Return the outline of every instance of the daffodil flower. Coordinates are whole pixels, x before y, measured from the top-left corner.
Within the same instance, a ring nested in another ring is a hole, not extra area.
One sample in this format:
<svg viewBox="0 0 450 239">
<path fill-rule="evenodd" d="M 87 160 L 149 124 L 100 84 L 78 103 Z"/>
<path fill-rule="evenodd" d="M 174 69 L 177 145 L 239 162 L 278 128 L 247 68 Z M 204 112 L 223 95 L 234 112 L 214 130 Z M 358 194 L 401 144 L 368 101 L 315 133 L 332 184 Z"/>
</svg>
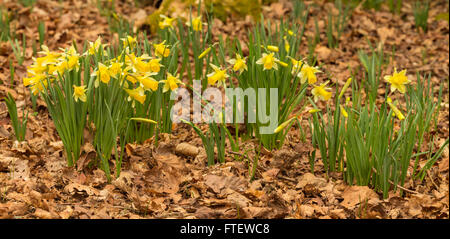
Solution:
<svg viewBox="0 0 450 239">
<path fill-rule="evenodd" d="M 284 36 L 283 39 L 284 39 L 284 43 L 285 49 L 287 53 L 290 51 L 290 46 L 289 41 L 288 41 L 286 36 Z"/>
<path fill-rule="evenodd" d="M 295 119 L 297 118 L 295 117 L 293 117 L 289 119 L 278 126 L 274 131 L 274 133 L 278 133 L 282 131 L 285 128 Z"/>
<path fill-rule="evenodd" d="M 87 99 L 85 85 L 79 86 L 73 85 L 74 91 L 73 96 L 76 102 L 78 102 L 78 100 L 83 101 L 81 102 L 86 102 Z"/>
<path fill-rule="evenodd" d="M 393 111 L 395 117 L 396 115 L 398 119 L 401 120 L 405 119 L 404 115 L 401 112 L 395 105 L 392 101 L 392 100 L 389 96 L 386 101 L 387 103 Z"/>
<path fill-rule="evenodd" d="M 341 105 L 340 104 L 340 108 L 342 115 L 346 118 L 348 118 L 348 114 L 344 107 Z"/>
<path fill-rule="evenodd" d="M 113 61 L 109 67 L 109 72 L 112 77 L 115 77 L 121 74 L 122 72 L 122 66 L 123 64 L 116 60 L 114 61 Z"/>
<path fill-rule="evenodd" d="M 123 89 L 129 94 L 128 101 L 134 100 L 132 104 L 132 108 L 133 107 L 135 106 L 134 102 L 136 101 L 137 101 L 142 104 L 145 102 L 146 98 L 146 96 L 143 88 L 139 87 L 135 89 Z"/>
<path fill-rule="evenodd" d="M 128 47 L 130 50 L 134 49 L 136 45 L 137 39 L 136 37 L 127 36 L 126 38 L 121 38 L 121 39 L 123 42 L 123 47 L 126 48 Z"/>
<path fill-rule="evenodd" d="M 322 111 L 319 109 L 314 108 L 308 111 L 310 114 L 316 113 Z"/>
<path fill-rule="evenodd" d="M 267 50 L 274 52 L 279 52 L 279 48 L 277 46 L 269 45 L 267 46 Z"/>
<path fill-rule="evenodd" d="M 160 18 L 164 19 L 163 20 L 159 22 L 159 25 L 160 29 L 171 28 L 173 27 L 173 22 L 177 19 L 175 18 L 171 18 L 164 15 L 160 15 Z"/>
<path fill-rule="evenodd" d="M 300 71 L 297 76 L 300 78 L 300 81 L 303 85 L 307 80 L 308 82 L 308 84 L 313 84 L 317 82 L 317 78 L 315 74 L 322 71 L 318 70 L 318 67 L 309 66 L 308 64 L 304 63 Z"/>
<path fill-rule="evenodd" d="M 210 52 L 212 47 L 209 47 L 203 51 L 198 57 L 198 59 L 201 59 L 205 56 Z"/>
<path fill-rule="evenodd" d="M 160 72 L 160 68 L 164 66 L 161 64 L 160 63 L 161 59 L 159 58 L 155 58 L 153 59 L 152 59 L 148 62 L 150 69 L 151 72 L 159 73 Z"/>
<path fill-rule="evenodd" d="M 341 98 L 347 89 L 350 85 L 352 81 L 352 78 L 348 78 L 339 95 L 338 98 L 339 99 Z"/>
<path fill-rule="evenodd" d="M 285 62 L 279 60 L 275 61 L 280 64 L 280 65 L 284 67 L 288 67 L 288 64 Z"/>
<path fill-rule="evenodd" d="M 246 63 L 246 62 L 245 58 L 242 58 L 237 52 L 236 54 L 236 58 L 232 59 L 231 58 L 228 62 L 233 65 L 233 71 L 237 72 L 238 70 L 240 75 L 244 70 L 248 70 Z"/>
<path fill-rule="evenodd" d="M 42 45 L 41 48 L 43 51 L 38 52 L 38 53 L 46 55 L 44 57 L 40 57 L 40 60 L 42 65 L 55 64 L 57 63 L 58 59 L 61 55 L 60 53 L 55 52 L 51 52 L 47 46 L 46 45 Z"/>
<path fill-rule="evenodd" d="M 167 73 L 167 78 L 166 80 L 162 80 L 160 81 L 164 83 L 163 92 L 166 92 L 170 90 L 173 91 L 177 89 L 179 84 L 182 84 L 181 80 L 179 79 L 179 75 L 174 76 L 170 73 Z"/>
<path fill-rule="evenodd" d="M 229 76 L 226 72 L 226 68 L 225 70 L 221 70 L 220 68 L 213 64 L 210 64 L 210 65 L 213 69 L 215 71 L 207 75 L 208 79 L 208 84 L 211 85 L 215 85 L 217 82 L 217 86 L 224 85 L 225 85 L 225 81 Z"/>
<path fill-rule="evenodd" d="M 90 46 L 88 50 L 88 54 L 90 55 L 94 55 L 102 45 L 101 44 L 101 38 L 100 35 L 94 43 L 93 42 L 89 42 L 89 46 Z"/>
<path fill-rule="evenodd" d="M 278 70 L 278 66 L 276 62 L 278 59 L 274 57 L 274 53 L 270 53 L 270 54 L 263 53 L 261 58 L 256 61 L 256 64 L 262 64 L 264 69 L 265 70 L 269 70 L 273 68 L 276 70 Z"/>
<path fill-rule="evenodd" d="M 328 81 L 318 86 L 314 86 L 314 87 L 311 92 L 312 93 L 314 97 L 314 101 L 317 102 L 318 99 L 320 99 L 324 101 L 328 101 L 331 97 L 332 93 L 327 91 L 327 90 L 331 90 L 330 88 L 326 88 L 326 86 L 328 83 Z"/>
<path fill-rule="evenodd" d="M 201 20 L 201 16 L 199 16 L 194 18 L 193 18 L 191 22 L 186 23 L 187 26 L 192 26 L 193 30 L 198 32 L 202 30 L 202 26 L 203 24 Z"/>
<path fill-rule="evenodd" d="M 304 64 L 302 60 L 297 60 L 289 56 L 288 57 L 291 61 L 293 66 L 292 68 L 292 72 L 293 76 L 294 74 L 298 74 L 300 71 L 303 65 Z"/>
<path fill-rule="evenodd" d="M 148 90 L 155 91 L 158 89 L 158 81 L 157 81 L 151 77 L 150 78 L 150 74 L 146 74 L 148 75 L 140 76 L 136 77 L 138 81 L 139 81 L 141 86 L 144 90 Z"/>
<path fill-rule="evenodd" d="M 155 49 L 155 54 L 159 57 L 168 57 L 170 54 L 170 50 L 168 45 L 165 45 L 165 40 L 159 44 L 153 44 L 153 45 Z"/>
<path fill-rule="evenodd" d="M 389 75 L 384 77 L 385 81 L 391 84 L 391 92 L 395 92 L 397 89 L 400 93 L 404 94 L 406 91 L 406 84 L 410 83 L 410 81 L 407 77 L 406 74 L 406 70 L 399 72 L 395 69 L 393 75 Z"/>
<path fill-rule="evenodd" d="M 109 83 L 110 79 L 110 73 L 109 68 L 105 65 L 101 63 L 99 63 L 98 70 L 93 73 L 92 76 L 96 76 L 97 77 L 95 83 L 95 85 L 96 89 L 99 85 L 99 80 L 104 83 L 107 84 Z"/>
</svg>

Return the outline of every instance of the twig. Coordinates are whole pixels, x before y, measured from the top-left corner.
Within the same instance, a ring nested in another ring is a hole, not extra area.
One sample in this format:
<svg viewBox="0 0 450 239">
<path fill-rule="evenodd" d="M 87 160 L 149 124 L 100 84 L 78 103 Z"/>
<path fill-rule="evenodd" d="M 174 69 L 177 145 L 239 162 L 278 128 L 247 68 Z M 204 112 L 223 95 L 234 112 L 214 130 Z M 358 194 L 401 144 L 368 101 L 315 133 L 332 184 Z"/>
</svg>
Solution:
<svg viewBox="0 0 450 239">
<path fill-rule="evenodd" d="M 298 181 L 292 178 L 287 177 L 280 175 L 276 176 L 281 179 L 284 179 L 295 183 L 296 182 Z"/>
<path fill-rule="evenodd" d="M 414 191 L 408 189 L 401 186 L 397 184 L 396 184 L 390 180 L 389 179 L 389 183 L 393 184 L 392 185 L 397 187 L 407 192 L 415 194 L 421 194 L 421 193 Z"/>
<path fill-rule="evenodd" d="M 426 174 L 434 186 L 435 186 L 436 190 L 440 189 L 439 188 L 432 178 L 427 172 Z"/>
<path fill-rule="evenodd" d="M 407 192 L 415 194 L 421 194 L 421 193 L 407 189 L 397 184 L 396 184 L 390 180 L 387 181 L 394 186 L 395 186 Z M 377 172 L 375 168 L 372 168 L 372 170 L 374 173 L 378 173 Z"/>
</svg>

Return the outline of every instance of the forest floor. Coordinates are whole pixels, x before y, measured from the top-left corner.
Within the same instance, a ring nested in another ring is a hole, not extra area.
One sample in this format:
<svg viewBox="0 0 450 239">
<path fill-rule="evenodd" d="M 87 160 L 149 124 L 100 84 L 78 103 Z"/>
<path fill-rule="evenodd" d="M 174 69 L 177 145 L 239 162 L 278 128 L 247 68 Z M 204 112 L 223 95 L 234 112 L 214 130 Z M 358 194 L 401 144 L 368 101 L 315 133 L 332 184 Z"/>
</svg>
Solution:
<svg viewBox="0 0 450 239">
<path fill-rule="evenodd" d="M 157 147 L 149 139 L 143 144 L 129 144 L 126 148 L 126 155 L 121 176 L 108 183 L 103 172 L 89 163 L 95 154 L 91 144 L 84 144 L 81 158 L 75 167 L 67 167 L 63 154 L 63 147 L 43 101 L 39 100 L 36 114 L 30 114 L 26 139 L 23 143 L 16 143 L 5 103 L 0 104 L 0 218 L 331 218 L 335 219 L 370 218 L 449 218 L 449 153 L 448 146 L 422 182 L 414 181 L 409 176 L 404 186 L 408 191 L 391 193 L 387 199 L 383 199 L 381 194 L 366 186 L 350 186 L 343 181 L 342 174 L 336 173 L 326 175 L 320 160 L 316 158 L 315 171 L 311 173 L 308 156 L 312 148 L 307 116 L 302 121 L 307 137 L 301 141 L 298 128 L 293 127 L 281 149 L 261 152 L 254 180 L 250 180 L 250 171 L 257 142 L 245 141 L 240 147 L 242 152 L 249 151 L 249 158 L 230 153 L 231 149 L 227 148 L 227 163 L 206 167 L 206 154 L 201 141 L 190 126 L 184 124 L 176 125 L 172 134 L 163 134 Z M 321 40 L 315 51 L 319 63 L 326 74 L 318 74 L 319 78 L 339 79 L 338 85 L 343 85 L 353 69 L 359 70 L 355 78 L 362 79 L 362 67 L 357 54 L 358 50 L 370 50 L 368 42 L 377 43 L 392 60 L 385 70 L 386 75 L 395 69 L 407 69 L 407 73 L 413 80 L 417 71 L 423 74 L 431 73 L 436 92 L 444 81 L 443 101 L 436 130 L 426 137 L 426 146 L 433 135 L 437 136 L 434 147 L 439 148 L 449 136 L 449 21 L 434 19 L 437 14 L 449 11 L 448 1 L 432 1 L 428 21 L 429 29 L 426 33 L 416 30 L 411 2 L 405 0 L 400 14 L 392 14 L 385 6 L 380 10 L 355 9 L 343 34 L 339 48 L 329 49 L 326 43 L 326 29 L 327 10 L 335 5 L 325 1 L 304 1 L 312 6 L 300 53 L 305 56 L 308 52 L 306 36 L 314 36 L 314 17 L 318 18 Z M 38 39 L 38 21 L 44 21 L 46 29 L 46 44 L 51 50 L 69 46 L 74 41 L 81 46 L 85 40 L 94 41 L 100 34 L 107 43 L 115 36 L 109 32 L 107 20 L 98 10 L 94 1 L 84 0 L 55 1 L 40 0 L 31 8 L 25 8 L 14 1 L 2 0 L 0 5 L 15 14 L 16 34 L 25 34 L 28 40 L 24 65 L 19 67 L 9 42 L 0 42 L 0 99 L 10 92 L 20 108 L 24 105 L 32 112 L 29 93 L 21 82 L 26 75 L 26 67 L 32 63 L 31 39 Z M 252 24 L 250 18 L 240 19 L 214 20 L 213 33 L 240 38 Z M 116 11 L 139 24 L 147 15 L 154 11 L 153 7 L 138 8 L 132 3 L 117 1 Z M 287 0 L 262 7 L 264 17 L 272 21 L 283 18 L 293 7 Z M 14 82 L 10 81 L 9 63 L 11 59 L 16 67 Z M 386 90 L 380 87 L 379 94 Z M 426 161 L 422 158 L 420 166 Z"/>
</svg>

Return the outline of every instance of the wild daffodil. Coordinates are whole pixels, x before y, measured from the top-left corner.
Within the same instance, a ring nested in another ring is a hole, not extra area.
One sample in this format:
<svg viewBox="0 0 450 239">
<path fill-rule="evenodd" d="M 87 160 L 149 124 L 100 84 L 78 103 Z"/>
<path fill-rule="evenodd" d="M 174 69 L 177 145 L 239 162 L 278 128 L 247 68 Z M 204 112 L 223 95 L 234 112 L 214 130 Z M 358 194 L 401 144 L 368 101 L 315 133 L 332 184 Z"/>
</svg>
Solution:
<svg viewBox="0 0 450 239">
<path fill-rule="evenodd" d="M 148 90 L 155 91 L 158 89 L 158 81 L 157 81 L 148 75 L 143 75 L 145 76 L 140 76 L 136 77 L 138 81 L 139 81 L 141 86 L 144 90 Z"/>
<path fill-rule="evenodd" d="M 129 94 L 128 101 L 134 100 L 132 104 L 132 108 L 133 107 L 135 106 L 134 102 L 137 101 L 142 104 L 145 102 L 146 98 L 146 96 L 143 88 L 139 87 L 135 89 L 123 89 Z"/>
<path fill-rule="evenodd" d="M 404 94 L 406 91 L 406 84 L 410 83 L 406 75 L 406 70 L 402 70 L 401 72 L 397 72 L 396 68 L 395 70 L 394 68 L 394 73 L 391 75 L 386 76 L 384 77 L 385 81 L 391 84 L 391 92 L 395 92 L 397 89 L 400 93 Z"/>
<path fill-rule="evenodd" d="M 392 110 L 394 114 L 395 117 L 396 115 L 398 119 L 401 120 L 405 119 L 405 117 L 401 112 L 395 105 L 392 101 L 393 100 L 389 97 L 388 96 L 386 101 L 388 105 L 389 105 Z"/>
<path fill-rule="evenodd" d="M 202 31 L 203 22 L 202 24 L 201 16 L 200 16 L 193 18 L 191 22 L 186 23 L 187 26 L 192 26 L 193 30 L 199 32 L 197 31 Z"/>
<path fill-rule="evenodd" d="M 160 68 L 164 66 L 161 64 L 160 63 L 161 59 L 159 58 L 154 58 L 152 59 L 148 62 L 150 69 L 151 72 L 159 73 L 160 72 Z"/>
<path fill-rule="evenodd" d="M 123 47 L 126 48 L 128 47 L 130 50 L 134 49 L 136 45 L 137 39 L 136 37 L 127 36 L 126 38 L 121 38 L 121 39 L 123 42 Z"/>
<path fill-rule="evenodd" d="M 83 101 L 81 102 L 86 102 L 86 98 L 87 100 L 85 85 L 79 86 L 73 85 L 74 91 L 73 96 L 76 102 L 78 102 L 78 100 Z"/>
<path fill-rule="evenodd" d="M 168 57 L 170 54 L 170 50 L 168 45 L 165 45 L 165 40 L 159 44 L 153 44 L 153 45 L 155 49 L 155 54 L 159 57 Z"/>
<path fill-rule="evenodd" d="M 317 82 L 317 78 L 315 74 L 322 71 L 318 70 L 318 67 L 309 66 L 308 64 L 304 63 L 300 71 L 297 76 L 300 78 L 300 81 L 303 85 L 307 80 L 308 84 L 313 84 Z"/>
<path fill-rule="evenodd" d="M 175 18 L 171 18 L 164 15 L 160 15 L 160 18 L 162 18 L 162 21 L 159 22 L 159 25 L 160 29 L 171 28 L 173 27 L 173 22 L 177 19 Z"/>
<path fill-rule="evenodd" d="M 221 69 L 217 66 L 213 64 L 210 64 L 210 65 L 213 69 L 215 71 L 207 75 L 208 79 L 208 84 L 211 85 L 215 85 L 217 82 L 217 86 L 224 85 L 225 85 L 225 80 L 230 76 L 226 73 L 226 69 L 223 70 Z"/>
<path fill-rule="evenodd" d="M 173 91 L 177 89 L 179 84 L 182 84 L 181 80 L 179 79 L 179 75 L 174 76 L 170 73 L 167 73 L 167 79 L 165 80 L 160 81 L 164 83 L 163 90 L 163 92 L 167 92 L 170 88 L 171 91 Z"/>
<path fill-rule="evenodd" d="M 278 66 L 276 62 L 278 61 L 278 59 L 274 57 L 274 53 L 270 53 L 270 54 L 263 53 L 261 58 L 256 61 L 256 65 L 257 64 L 263 65 L 264 70 L 269 70 L 273 68 L 276 70 L 278 70 Z"/>
<path fill-rule="evenodd" d="M 231 58 L 228 62 L 233 65 L 233 71 L 238 72 L 238 70 L 240 75 L 244 70 L 248 70 L 246 63 L 246 59 L 241 57 L 237 52 L 236 54 L 236 58 L 232 59 Z"/>
<path fill-rule="evenodd" d="M 341 105 L 340 104 L 340 108 L 342 115 L 346 118 L 348 118 L 348 114 L 344 107 Z"/>
<path fill-rule="evenodd" d="M 95 87 L 98 87 L 99 85 L 99 81 L 104 82 L 102 83 L 108 84 L 110 80 L 111 75 L 110 74 L 109 68 L 105 65 L 101 63 L 99 63 L 98 68 L 99 69 L 92 74 L 92 75 L 97 77 L 95 83 Z"/>
<path fill-rule="evenodd" d="M 88 53 L 90 55 L 94 55 L 102 45 L 101 44 L 101 37 L 99 36 L 95 42 L 89 42 L 89 46 Z"/>
<path fill-rule="evenodd" d="M 317 102 L 318 99 L 320 99 L 324 101 L 328 101 L 331 98 L 332 94 L 332 93 L 326 90 L 331 90 L 330 88 L 326 88 L 326 86 L 328 83 L 328 81 L 318 86 L 314 86 L 314 87 L 311 91 L 311 92 L 314 97 L 314 101 Z"/>
</svg>

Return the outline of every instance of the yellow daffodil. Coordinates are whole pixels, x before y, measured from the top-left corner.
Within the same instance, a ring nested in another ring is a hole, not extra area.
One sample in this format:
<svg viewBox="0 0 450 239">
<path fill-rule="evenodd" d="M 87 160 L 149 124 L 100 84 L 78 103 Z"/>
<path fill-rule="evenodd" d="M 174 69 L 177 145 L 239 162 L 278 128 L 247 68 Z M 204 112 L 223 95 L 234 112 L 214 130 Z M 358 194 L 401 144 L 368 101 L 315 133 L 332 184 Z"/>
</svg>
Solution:
<svg viewBox="0 0 450 239">
<path fill-rule="evenodd" d="M 161 59 L 157 58 L 153 58 L 155 59 L 152 59 L 148 62 L 150 69 L 151 72 L 159 73 L 160 72 L 160 68 L 164 66 L 161 64 L 160 63 Z"/>
<path fill-rule="evenodd" d="M 314 108 L 308 111 L 308 112 L 312 114 L 315 113 L 322 111 L 319 109 Z"/>
<path fill-rule="evenodd" d="M 42 45 L 41 48 L 43 51 L 38 52 L 38 53 L 46 55 L 44 57 L 40 57 L 40 63 L 43 65 L 52 64 L 56 64 L 58 60 L 58 58 L 62 55 L 59 53 L 55 52 L 51 52 L 47 46 L 46 45 Z"/>
<path fill-rule="evenodd" d="M 302 60 L 297 60 L 289 56 L 288 57 L 291 61 L 293 66 L 292 70 L 292 74 L 298 74 L 300 71 L 303 65 L 304 64 Z"/>
<path fill-rule="evenodd" d="M 109 67 L 109 72 L 111 76 L 115 77 L 121 74 L 122 70 L 122 63 L 121 63 L 116 60 L 117 61 L 113 61 Z"/>
<path fill-rule="evenodd" d="M 86 93 L 85 85 L 79 86 L 73 85 L 74 91 L 73 96 L 76 102 L 78 102 L 78 100 L 85 102 L 86 102 L 87 97 L 85 91 Z"/>
<path fill-rule="evenodd" d="M 405 119 L 405 117 L 401 112 L 395 105 L 392 101 L 392 100 L 389 96 L 386 101 L 387 103 L 393 111 L 395 117 L 396 115 L 398 119 L 401 120 Z"/>
<path fill-rule="evenodd" d="M 278 66 L 276 62 L 278 61 L 278 59 L 274 57 L 274 53 L 270 53 L 270 54 L 263 53 L 261 58 L 256 61 L 256 64 L 262 64 L 264 69 L 265 70 L 269 70 L 273 68 L 276 70 L 278 70 Z"/>
<path fill-rule="evenodd" d="M 197 31 L 202 31 L 202 26 L 203 24 L 201 20 L 201 16 L 199 16 L 194 18 L 193 18 L 191 22 L 192 23 L 186 23 L 187 26 L 192 26 L 193 30 L 199 32 Z"/>
<path fill-rule="evenodd" d="M 284 39 L 284 43 L 285 49 L 287 53 L 290 51 L 290 46 L 289 41 L 288 41 L 286 36 L 284 36 L 283 39 Z"/>
<path fill-rule="evenodd" d="M 288 64 L 285 62 L 279 60 L 275 61 L 282 66 L 284 67 L 288 67 Z"/>
<path fill-rule="evenodd" d="M 279 48 L 277 46 L 269 45 L 267 46 L 267 50 L 274 52 L 279 52 Z"/>
<path fill-rule="evenodd" d="M 175 18 L 171 18 L 164 15 L 160 15 L 160 18 L 162 18 L 162 21 L 159 22 L 159 25 L 160 29 L 164 29 L 169 27 L 172 28 L 173 26 L 173 22 L 177 19 Z"/>
<path fill-rule="evenodd" d="M 322 71 L 318 71 L 318 67 L 309 66 L 308 64 L 304 63 L 300 71 L 297 76 L 300 78 L 300 81 L 303 85 L 307 80 L 308 82 L 308 84 L 313 84 L 317 82 L 317 78 L 315 74 Z"/>
<path fill-rule="evenodd" d="M 208 84 L 211 85 L 215 85 L 217 82 L 217 86 L 224 85 L 225 85 L 225 81 L 229 76 L 226 72 L 226 68 L 225 70 L 221 70 L 220 68 L 213 64 L 210 64 L 210 65 L 214 70 L 215 71 L 207 75 L 208 79 Z"/>
<path fill-rule="evenodd" d="M 33 95 L 37 95 L 39 92 L 43 92 L 46 87 L 47 89 L 48 83 L 48 81 L 47 80 L 43 80 L 38 82 L 37 82 L 31 86 L 30 85 L 30 89 L 33 94 Z"/>
<path fill-rule="evenodd" d="M 69 57 L 68 55 L 67 62 L 67 68 L 70 70 L 72 70 L 79 67 L 79 56 L 77 55 L 70 55 Z"/>
<path fill-rule="evenodd" d="M 207 54 L 211 51 L 211 47 L 209 47 L 203 51 L 198 57 L 198 59 L 201 59 Z"/>
<path fill-rule="evenodd" d="M 393 75 L 389 75 L 384 77 L 385 81 L 391 84 L 391 92 L 395 92 L 395 90 L 397 90 L 401 93 L 404 94 L 406 91 L 406 84 L 410 83 L 406 75 L 406 70 L 399 72 L 395 69 Z"/>
<path fill-rule="evenodd" d="M 341 105 L 340 104 L 340 108 L 342 115 L 346 118 L 348 118 L 348 114 L 344 107 Z"/>
<path fill-rule="evenodd" d="M 145 61 L 143 57 L 138 57 L 135 59 L 134 66 L 134 67 L 137 72 L 144 73 L 150 72 L 151 68 L 149 63 L 146 61 Z"/>
<path fill-rule="evenodd" d="M 134 49 L 136 45 L 137 39 L 136 37 L 127 36 L 126 38 L 121 38 L 121 39 L 123 42 L 123 47 L 126 48 L 128 47 L 130 50 Z"/>
<path fill-rule="evenodd" d="M 295 117 L 293 117 L 289 119 L 278 126 L 274 131 L 274 133 L 278 133 L 282 131 L 285 128 L 295 119 L 297 118 Z"/>
<path fill-rule="evenodd" d="M 101 46 L 101 38 L 100 35 L 94 43 L 93 42 L 89 42 L 89 46 L 90 46 L 88 50 L 88 54 L 91 55 L 97 54 L 96 53 Z"/>
<path fill-rule="evenodd" d="M 157 81 L 151 77 L 149 76 L 151 75 L 144 75 L 146 76 L 141 76 L 137 77 L 137 80 L 140 82 L 141 86 L 144 90 L 148 90 L 155 91 L 158 89 L 158 81 Z"/>
<path fill-rule="evenodd" d="M 155 54 L 159 57 L 168 57 L 170 54 L 170 50 L 168 45 L 165 45 L 165 40 L 159 44 L 153 44 L 153 45 L 155 49 Z"/>
<path fill-rule="evenodd" d="M 99 80 L 106 84 L 108 84 L 110 80 L 110 72 L 108 67 L 101 63 L 99 63 L 98 70 L 93 73 L 92 75 L 97 77 L 95 83 L 95 87 L 98 87 L 99 85 Z"/>
<path fill-rule="evenodd" d="M 348 79 L 342 89 L 338 97 L 339 100 L 343 95 L 348 87 L 350 86 L 352 79 L 353 78 L 348 78 Z"/>
<path fill-rule="evenodd" d="M 181 80 L 179 80 L 179 75 L 174 76 L 170 73 L 167 73 L 167 78 L 168 79 L 160 81 L 164 83 L 163 92 L 167 92 L 170 89 L 172 91 L 176 90 L 178 88 L 178 84 L 182 84 Z"/>
<path fill-rule="evenodd" d="M 293 31 L 292 30 L 288 30 L 286 27 L 285 30 L 290 36 L 294 36 L 295 35 Z"/>
<path fill-rule="evenodd" d="M 237 52 L 236 54 L 236 58 L 232 59 L 231 58 L 228 62 L 233 65 L 233 71 L 237 72 L 238 70 L 240 75 L 244 70 L 248 70 L 246 63 L 246 62 L 245 58 L 242 58 Z"/>
<path fill-rule="evenodd" d="M 128 94 L 129 95 L 128 100 L 129 101 L 133 100 L 137 101 L 141 103 L 142 104 L 145 102 L 146 98 L 146 96 L 143 88 L 139 87 L 135 89 L 124 89 Z M 134 107 L 134 101 L 133 102 L 132 106 Z"/>
<path fill-rule="evenodd" d="M 328 101 L 331 98 L 332 94 L 332 93 L 327 91 L 327 90 L 331 90 L 330 88 L 326 88 L 326 86 L 328 83 L 328 81 L 318 86 L 314 86 L 314 87 L 311 92 L 314 97 L 314 101 L 317 102 L 318 99 L 320 99 L 324 101 Z"/>
</svg>

